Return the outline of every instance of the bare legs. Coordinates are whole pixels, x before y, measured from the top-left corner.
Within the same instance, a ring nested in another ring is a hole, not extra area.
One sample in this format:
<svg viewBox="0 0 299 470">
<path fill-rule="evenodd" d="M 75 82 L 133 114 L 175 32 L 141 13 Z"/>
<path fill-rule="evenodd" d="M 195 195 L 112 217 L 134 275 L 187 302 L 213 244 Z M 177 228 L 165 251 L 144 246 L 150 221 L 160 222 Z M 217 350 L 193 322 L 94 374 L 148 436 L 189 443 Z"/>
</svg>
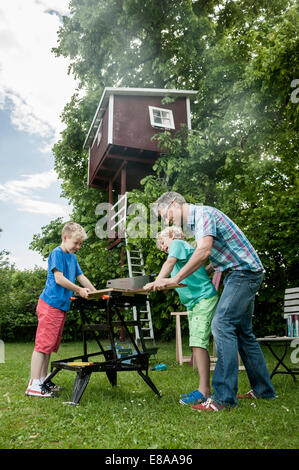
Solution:
<svg viewBox="0 0 299 470">
<path fill-rule="evenodd" d="M 39 379 L 42 377 L 46 377 L 48 373 L 48 367 L 50 358 L 50 354 L 47 354 L 40 352 L 34 350 L 32 355 L 31 364 L 31 379 Z"/>
<path fill-rule="evenodd" d="M 198 389 L 205 397 L 210 397 L 211 392 L 210 389 L 210 358 L 209 353 L 206 349 L 199 347 L 193 347 L 193 356 L 195 359 L 195 363 L 197 367 L 198 372 L 200 381 Z"/>
</svg>

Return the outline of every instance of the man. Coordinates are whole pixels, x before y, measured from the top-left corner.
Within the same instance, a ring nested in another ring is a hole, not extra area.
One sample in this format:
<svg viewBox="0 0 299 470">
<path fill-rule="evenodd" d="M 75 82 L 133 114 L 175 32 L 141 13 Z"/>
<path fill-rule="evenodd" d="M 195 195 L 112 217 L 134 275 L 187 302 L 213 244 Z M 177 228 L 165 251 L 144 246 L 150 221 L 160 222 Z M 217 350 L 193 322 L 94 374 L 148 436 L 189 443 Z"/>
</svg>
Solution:
<svg viewBox="0 0 299 470">
<path fill-rule="evenodd" d="M 270 379 L 262 351 L 252 331 L 252 320 L 255 296 L 262 282 L 263 276 L 263 266 L 255 250 L 238 226 L 222 212 L 210 206 L 198 206 L 186 203 L 184 199 L 179 193 L 169 192 L 162 195 L 156 202 L 156 209 L 159 215 L 169 224 L 176 223 L 181 220 L 195 238 L 197 246 L 192 256 L 182 269 L 172 279 L 157 279 L 152 287 L 154 290 L 176 285 L 182 281 L 201 266 L 209 259 L 214 270 L 226 273 L 223 292 L 218 303 L 212 323 L 212 332 L 215 341 L 218 358 L 212 380 L 213 394 L 211 398 L 202 404 L 191 406 L 198 410 L 216 411 L 236 406 L 238 402 L 237 398 L 238 377 L 238 350 L 245 367 L 252 389 L 247 394 L 238 396 L 238 398 L 275 398 L 275 391 Z"/>
</svg>

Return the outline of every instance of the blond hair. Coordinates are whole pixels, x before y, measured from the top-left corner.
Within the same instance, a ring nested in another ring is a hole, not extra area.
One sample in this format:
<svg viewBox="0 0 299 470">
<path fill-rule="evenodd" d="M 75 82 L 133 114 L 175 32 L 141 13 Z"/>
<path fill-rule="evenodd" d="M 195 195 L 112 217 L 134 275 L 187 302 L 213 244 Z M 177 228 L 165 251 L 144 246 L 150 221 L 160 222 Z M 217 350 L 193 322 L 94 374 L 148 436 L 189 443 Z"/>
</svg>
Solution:
<svg viewBox="0 0 299 470">
<path fill-rule="evenodd" d="M 67 237 L 68 238 L 72 238 L 70 237 L 75 236 L 79 238 L 83 241 L 87 239 L 87 235 L 83 227 L 77 223 L 73 222 L 68 222 L 70 223 L 65 224 L 62 230 L 62 238 L 65 234 Z"/>
<path fill-rule="evenodd" d="M 168 238 L 185 240 L 187 238 L 186 237 L 183 231 L 180 227 L 176 226 L 169 226 L 171 227 L 167 227 L 157 234 L 157 248 L 161 250 L 161 240 L 164 238 Z"/>
</svg>

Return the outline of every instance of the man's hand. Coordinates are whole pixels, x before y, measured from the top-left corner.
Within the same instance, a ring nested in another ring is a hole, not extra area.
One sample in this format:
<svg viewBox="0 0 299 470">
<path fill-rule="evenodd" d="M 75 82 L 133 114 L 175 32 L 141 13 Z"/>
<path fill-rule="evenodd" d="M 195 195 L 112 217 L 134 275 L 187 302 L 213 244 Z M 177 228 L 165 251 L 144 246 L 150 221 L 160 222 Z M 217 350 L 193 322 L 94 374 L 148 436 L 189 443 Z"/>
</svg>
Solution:
<svg viewBox="0 0 299 470">
<path fill-rule="evenodd" d="M 91 292 L 91 289 L 87 288 L 84 288 L 80 287 L 78 292 L 81 297 L 87 299 L 88 297 L 88 293 Z"/>
</svg>

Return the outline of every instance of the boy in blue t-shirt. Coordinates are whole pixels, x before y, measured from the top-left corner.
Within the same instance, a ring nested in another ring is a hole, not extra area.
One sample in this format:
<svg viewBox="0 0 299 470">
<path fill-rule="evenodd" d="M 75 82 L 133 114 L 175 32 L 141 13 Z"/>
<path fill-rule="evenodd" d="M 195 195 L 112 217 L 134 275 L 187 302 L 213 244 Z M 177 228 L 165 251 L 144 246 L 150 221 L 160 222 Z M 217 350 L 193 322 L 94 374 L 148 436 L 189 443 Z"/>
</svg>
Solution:
<svg viewBox="0 0 299 470">
<path fill-rule="evenodd" d="M 40 296 L 37 307 L 38 324 L 35 341 L 35 347 L 32 355 L 31 364 L 31 377 L 25 394 L 29 396 L 46 397 L 53 397 L 53 392 L 59 390 L 51 381 L 47 381 L 46 379 L 50 357 L 52 352 L 57 352 L 61 341 L 63 329 L 66 317 L 66 313 L 70 307 L 70 298 L 75 290 L 81 297 L 87 298 L 90 291 L 95 290 L 95 288 L 83 273 L 79 265 L 75 254 L 87 236 L 83 228 L 77 223 L 70 222 L 63 227 L 62 234 L 62 242 L 60 246 L 55 248 L 50 254 L 48 262 L 48 272 L 46 285 Z M 79 286 L 74 283 L 77 278 L 82 287 Z"/>
<path fill-rule="evenodd" d="M 182 281 L 187 286 L 176 289 L 182 303 L 188 309 L 189 339 L 189 344 L 192 348 L 200 379 L 199 388 L 187 394 L 182 394 L 180 400 L 180 404 L 193 405 L 207 400 L 210 396 L 210 358 L 208 350 L 211 331 L 211 324 L 218 300 L 217 292 L 211 280 L 208 276 L 205 267 L 203 266 Z M 170 226 L 159 233 L 157 237 L 157 244 L 158 248 L 166 252 L 168 257 L 155 281 L 143 287 L 147 290 L 151 289 L 155 287 L 155 282 L 170 275 L 174 277 L 181 268 L 188 262 L 194 251 L 193 247 L 185 241 L 185 236 L 180 227 Z"/>
</svg>

